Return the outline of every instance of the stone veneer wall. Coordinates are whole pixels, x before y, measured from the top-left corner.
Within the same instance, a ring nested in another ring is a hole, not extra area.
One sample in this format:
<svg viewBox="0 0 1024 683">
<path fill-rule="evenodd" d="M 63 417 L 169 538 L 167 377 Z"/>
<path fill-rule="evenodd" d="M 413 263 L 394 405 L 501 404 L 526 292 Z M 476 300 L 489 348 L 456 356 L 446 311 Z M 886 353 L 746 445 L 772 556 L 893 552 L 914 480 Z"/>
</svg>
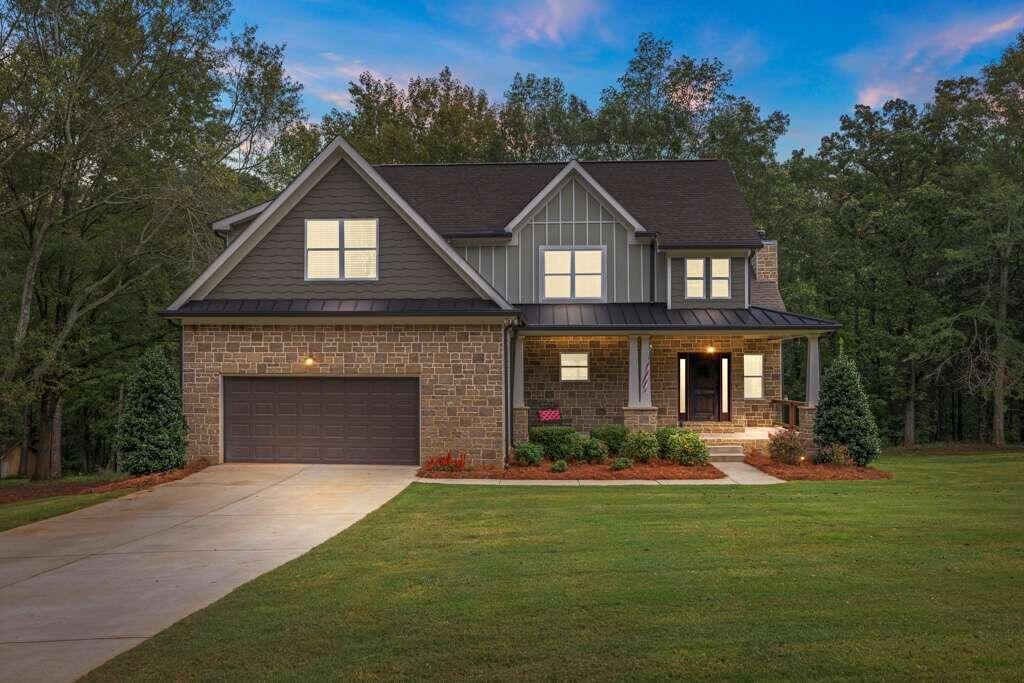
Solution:
<svg viewBox="0 0 1024 683">
<path fill-rule="evenodd" d="M 504 462 L 504 402 L 502 325 L 185 325 L 184 330 L 184 408 L 189 427 L 188 459 L 205 458 L 215 462 L 220 459 L 221 422 L 220 409 L 220 378 L 225 375 L 356 376 L 414 376 L 420 379 L 420 461 L 449 451 L 468 453 L 473 464 L 499 465 Z M 310 354 L 318 363 L 312 367 L 301 365 L 301 359 Z"/>
<path fill-rule="evenodd" d="M 778 243 L 774 241 L 765 241 L 763 245 L 756 253 L 754 260 L 755 276 L 757 280 L 772 281 L 778 282 L 779 276 Z"/>
<path fill-rule="evenodd" d="M 771 398 L 781 398 L 781 341 L 772 340 L 731 336 L 652 336 L 652 403 L 659 408 L 659 426 L 675 426 L 678 422 L 678 352 L 704 352 L 708 346 L 714 346 L 717 352 L 732 353 L 731 383 L 732 409 L 730 424 L 740 428 L 747 426 L 770 426 L 774 423 L 770 405 Z M 764 399 L 743 399 L 743 355 L 745 353 L 762 353 L 764 357 L 763 375 Z"/>
<path fill-rule="evenodd" d="M 593 427 L 600 424 L 623 423 L 623 408 L 628 402 L 628 336 L 562 336 L 554 337 L 526 336 L 524 348 L 524 400 L 530 411 L 529 418 L 531 426 L 537 423 L 537 409 L 556 406 L 561 409 L 563 421 L 582 432 L 587 432 Z M 560 356 L 561 352 L 587 352 L 589 356 L 589 381 L 560 381 Z"/>
</svg>

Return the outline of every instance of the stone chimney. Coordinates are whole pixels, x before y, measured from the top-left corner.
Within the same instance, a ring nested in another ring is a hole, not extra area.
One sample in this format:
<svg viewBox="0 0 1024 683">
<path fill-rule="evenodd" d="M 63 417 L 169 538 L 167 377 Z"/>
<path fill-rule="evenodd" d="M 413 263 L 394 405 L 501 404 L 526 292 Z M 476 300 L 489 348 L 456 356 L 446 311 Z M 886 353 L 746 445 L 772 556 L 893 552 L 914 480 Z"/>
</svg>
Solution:
<svg viewBox="0 0 1024 683">
<path fill-rule="evenodd" d="M 778 254 L 778 243 L 774 240 L 763 240 L 763 246 L 756 252 L 755 259 L 755 276 L 758 281 L 765 281 L 778 282 L 779 277 Z"/>
</svg>

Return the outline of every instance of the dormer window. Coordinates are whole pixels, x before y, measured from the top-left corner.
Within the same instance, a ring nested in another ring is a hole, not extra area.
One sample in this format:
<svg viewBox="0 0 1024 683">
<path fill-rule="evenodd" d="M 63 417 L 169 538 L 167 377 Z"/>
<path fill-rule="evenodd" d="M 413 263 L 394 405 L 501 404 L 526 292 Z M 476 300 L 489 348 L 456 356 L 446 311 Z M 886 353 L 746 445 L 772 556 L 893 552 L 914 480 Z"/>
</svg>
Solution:
<svg viewBox="0 0 1024 683">
<path fill-rule="evenodd" d="M 378 250 L 378 219 L 308 219 L 305 223 L 305 280 L 375 280 L 378 276 L 377 262 Z"/>
<path fill-rule="evenodd" d="M 685 258 L 685 299 L 729 299 L 731 295 L 730 258 Z"/>
<path fill-rule="evenodd" d="M 605 247 L 577 246 L 572 247 L 541 247 L 541 254 L 543 300 L 567 300 L 602 301 L 605 297 L 604 273 L 605 269 Z"/>
</svg>

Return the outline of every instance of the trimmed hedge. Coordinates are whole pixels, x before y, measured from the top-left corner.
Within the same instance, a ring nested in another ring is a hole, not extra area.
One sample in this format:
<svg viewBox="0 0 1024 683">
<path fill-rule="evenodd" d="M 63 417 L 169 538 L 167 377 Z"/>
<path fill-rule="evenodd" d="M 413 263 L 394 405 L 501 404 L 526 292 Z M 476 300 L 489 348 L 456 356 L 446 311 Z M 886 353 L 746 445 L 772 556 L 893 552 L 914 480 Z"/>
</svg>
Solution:
<svg viewBox="0 0 1024 683">
<path fill-rule="evenodd" d="M 615 459 L 611 466 L 611 470 L 622 470 L 632 468 L 633 462 L 630 458 L 624 457 L 620 457 Z"/>
<path fill-rule="evenodd" d="M 563 459 L 569 461 L 579 460 L 582 456 L 586 437 L 578 433 L 574 428 L 567 426 L 537 426 L 529 429 L 530 441 L 543 446 L 545 456 L 552 460 Z"/>
<path fill-rule="evenodd" d="M 624 439 L 629 432 L 628 428 L 620 424 L 610 424 L 593 427 L 590 432 L 590 436 L 601 441 L 607 445 L 609 453 L 616 454 L 620 452 Z"/>
<path fill-rule="evenodd" d="M 605 442 L 596 438 L 592 437 L 585 441 L 583 452 L 583 459 L 592 464 L 599 464 L 604 462 L 609 454 L 609 448 Z"/>
<path fill-rule="evenodd" d="M 527 442 L 515 446 L 515 452 L 516 460 L 527 465 L 538 465 L 542 460 L 544 456 L 544 448 L 540 443 Z"/>
<path fill-rule="evenodd" d="M 654 433 L 646 432 L 630 432 L 624 441 L 620 454 L 625 457 L 638 462 L 646 463 L 651 460 L 659 457 L 660 450 L 657 438 Z"/>
<path fill-rule="evenodd" d="M 562 459 L 554 461 L 550 467 L 550 471 L 556 473 L 562 473 L 567 471 L 568 467 L 566 460 Z"/>
<path fill-rule="evenodd" d="M 709 463 L 710 449 L 697 432 L 686 430 L 680 430 L 667 436 L 667 449 L 662 455 L 674 463 L 687 466 L 707 465 Z"/>
<path fill-rule="evenodd" d="M 823 378 L 819 402 L 814 427 L 814 443 L 820 449 L 841 445 L 846 446 L 850 457 L 859 466 L 865 466 L 879 456 L 881 447 L 877 426 L 855 364 L 851 359 L 841 352 L 827 370 Z"/>
<path fill-rule="evenodd" d="M 791 428 L 770 435 L 768 448 L 771 459 L 782 464 L 797 465 L 806 458 L 806 452 L 803 440 L 797 431 Z"/>
<path fill-rule="evenodd" d="M 655 431 L 655 435 L 658 441 L 661 455 L 664 458 L 669 458 L 669 452 L 670 446 L 669 441 L 672 435 L 683 433 L 684 430 L 678 427 L 661 427 Z"/>
</svg>

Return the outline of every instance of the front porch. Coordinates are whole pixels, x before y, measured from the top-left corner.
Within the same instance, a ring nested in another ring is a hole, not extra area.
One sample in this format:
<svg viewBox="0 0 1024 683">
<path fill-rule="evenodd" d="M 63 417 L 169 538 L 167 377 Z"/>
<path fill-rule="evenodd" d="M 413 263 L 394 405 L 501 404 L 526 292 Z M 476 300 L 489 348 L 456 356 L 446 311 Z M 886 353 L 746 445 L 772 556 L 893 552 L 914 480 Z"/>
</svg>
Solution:
<svg viewBox="0 0 1024 683">
<path fill-rule="evenodd" d="M 680 426 L 699 432 L 710 445 L 739 445 L 747 449 L 765 446 L 771 434 L 789 424 L 809 433 L 817 400 L 819 383 L 818 333 L 804 335 L 807 339 L 807 403 L 782 400 L 782 341 L 795 335 L 754 333 L 744 334 L 685 333 L 556 335 L 521 332 L 513 338 L 512 378 L 513 444 L 528 440 L 528 428 L 540 424 L 539 410 L 558 408 L 562 423 L 583 432 L 604 424 L 625 424 L 630 430 L 653 431 L 662 426 Z"/>
</svg>

